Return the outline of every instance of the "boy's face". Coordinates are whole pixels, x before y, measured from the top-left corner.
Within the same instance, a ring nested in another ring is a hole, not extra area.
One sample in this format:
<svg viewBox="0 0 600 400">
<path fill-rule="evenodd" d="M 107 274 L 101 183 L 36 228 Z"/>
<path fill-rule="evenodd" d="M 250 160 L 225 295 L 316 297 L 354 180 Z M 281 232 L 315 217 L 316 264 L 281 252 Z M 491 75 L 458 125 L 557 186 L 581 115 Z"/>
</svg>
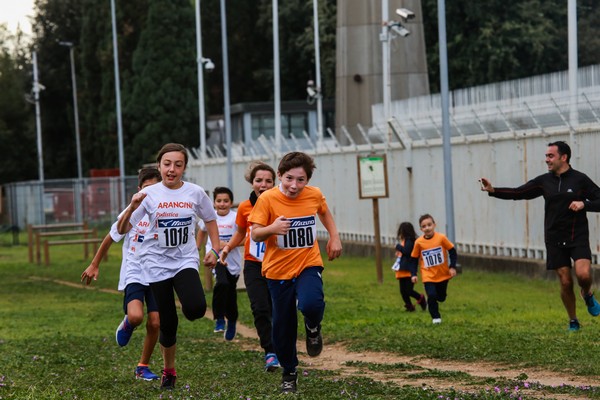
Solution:
<svg viewBox="0 0 600 400">
<path fill-rule="evenodd" d="M 297 167 L 289 170 L 282 174 L 278 173 L 278 177 L 281 181 L 283 192 L 287 197 L 292 198 L 296 198 L 301 192 L 304 188 L 308 182 L 307 175 L 305 171 L 302 167 Z"/>
<path fill-rule="evenodd" d="M 232 202 L 228 194 L 226 193 L 219 193 L 221 194 L 217 194 L 214 201 L 214 205 L 218 215 L 223 216 L 228 214 L 232 206 Z"/>
<path fill-rule="evenodd" d="M 142 182 L 142 186 L 140 187 L 138 187 L 138 191 L 145 188 L 146 187 L 153 185 L 159 182 L 158 179 L 154 178 L 150 178 L 152 179 L 148 179 Z"/>
<path fill-rule="evenodd" d="M 435 230 L 436 225 L 432 219 L 430 218 L 425 218 L 420 224 L 420 228 L 423 233 L 425 238 L 429 239 L 429 238 L 433 237 Z"/>
<path fill-rule="evenodd" d="M 274 185 L 274 178 L 271 172 L 267 170 L 261 170 L 257 171 L 253 180 L 252 185 L 253 190 L 258 197 L 265 191 L 272 188 Z"/>
</svg>

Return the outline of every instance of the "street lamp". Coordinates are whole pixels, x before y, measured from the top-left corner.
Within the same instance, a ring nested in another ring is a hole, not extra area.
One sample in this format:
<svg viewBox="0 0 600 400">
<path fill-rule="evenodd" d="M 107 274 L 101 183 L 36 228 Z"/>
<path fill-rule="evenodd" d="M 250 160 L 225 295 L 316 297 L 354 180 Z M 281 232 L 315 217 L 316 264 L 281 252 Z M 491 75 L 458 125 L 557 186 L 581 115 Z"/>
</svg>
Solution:
<svg viewBox="0 0 600 400">
<path fill-rule="evenodd" d="M 197 65 L 198 92 L 199 102 L 199 113 L 200 135 L 200 151 L 203 161 L 206 156 L 206 126 L 205 107 L 204 90 L 203 71 L 212 72 L 215 67 L 214 63 L 208 58 L 204 58 L 202 54 L 201 27 L 201 23 L 200 0 L 195 0 L 196 33 Z"/>
<path fill-rule="evenodd" d="M 74 43 L 67 41 L 59 41 L 58 44 L 69 48 L 72 83 L 74 118 L 75 131 L 76 145 L 77 163 L 78 179 L 81 180 L 82 178 L 82 161 L 81 157 L 80 134 L 78 116 L 78 108 L 77 93 L 76 78 L 74 56 Z"/>
</svg>

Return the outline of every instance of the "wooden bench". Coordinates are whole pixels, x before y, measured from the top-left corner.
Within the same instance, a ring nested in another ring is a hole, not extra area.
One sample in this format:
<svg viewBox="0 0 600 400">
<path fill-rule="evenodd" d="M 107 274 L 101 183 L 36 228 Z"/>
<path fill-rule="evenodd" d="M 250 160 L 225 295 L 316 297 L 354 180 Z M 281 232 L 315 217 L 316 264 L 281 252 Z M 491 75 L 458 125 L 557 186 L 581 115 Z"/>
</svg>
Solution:
<svg viewBox="0 0 600 400">
<path fill-rule="evenodd" d="M 82 223 L 63 223 L 55 224 L 37 225 L 33 225 L 29 224 L 27 228 L 28 230 L 28 240 L 29 262 L 32 263 L 34 262 L 34 250 L 35 248 L 36 258 L 39 264 L 41 255 L 40 254 L 40 248 L 39 243 L 34 240 L 35 233 L 44 231 L 57 229 L 76 228 L 87 229 L 87 221 Z"/>
<path fill-rule="evenodd" d="M 93 238 L 97 238 L 97 233 L 96 229 L 79 229 L 81 230 L 64 231 L 42 232 L 35 232 L 35 245 L 37 250 L 36 255 L 36 260 L 38 265 L 41 264 L 41 259 L 40 250 L 41 248 L 40 243 L 42 238 L 49 237 L 76 236 L 83 235 L 83 239 Z M 88 258 L 89 252 L 88 244 L 84 242 L 84 258 Z"/>
<path fill-rule="evenodd" d="M 50 263 L 50 259 L 49 248 L 51 246 L 63 245 L 84 244 L 85 249 L 84 252 L 85 258 L 87 258 L 89 254 L 87 250 L 87 245 L 92 243 L 94 255 L 98 248 L 98 243 L 102 242 L 104 238 L 85 238 L 83 239 L 61 240 L 52 241 L 44 240 L 44 262 L 47 267 Z"/>
</svg>

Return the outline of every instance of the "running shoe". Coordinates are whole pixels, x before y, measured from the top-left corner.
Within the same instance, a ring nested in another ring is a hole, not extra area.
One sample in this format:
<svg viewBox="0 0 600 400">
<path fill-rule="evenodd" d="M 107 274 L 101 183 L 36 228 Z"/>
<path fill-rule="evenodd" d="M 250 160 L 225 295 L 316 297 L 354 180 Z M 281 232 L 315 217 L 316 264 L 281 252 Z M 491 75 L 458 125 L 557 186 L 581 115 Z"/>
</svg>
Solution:
<svg viewBox="0 0 600 400">
<path fill-rule="evenodd" d="M 127 316 L 126 315 L 117 328 L 116 333 L 116 341 L 119 346 L 123 347 L 127 345 L 133 333 L 134 329 L 127 320 Z"/>
<path fill-rule="evenodd" d="M 163 371 L 161 383 L 161 389 L 167 390 L 171 390 L 175 388 L 175 384 L 177 377 L 177 376 L 172 374 L 166 373 Z"/>
<path fill-rule="evenodd" d="M 298 373 L 295 372 L 291 373 L 284 373 L 282 377 L 281 390 L 282 393 L 295 393 L 297 390 L 297 374 Z"/>
<path fill-rule="evenodd" d="M 226 341 L 232 341 L 234 338 L 236 334 L 236 322 L 234 319 L 233 321 L 229 320 L 227 324 L 227 328 L 224 334 L 224 337 Z"/>
<path fill-rule="evenodd" d="M 417 302 L 418 306 L 419 304 L 421 308 L 424 312 L 425 311 L 427 307 L 427 303 L 426 298 L 422 293 L 418 301 Z"/>
<path fill-rule="evenodd" d="M 580 324 L 578 320 L 576 319 L 572 319 L 574 320 L 570 320 L 568 330 L 571 332 L 576 332 L 580 330 Z"/>
<path fill-rule="evenodd" d="M 214 332 L 217 333 L 221 333 L 225 331 L 225 320 L 223 319 L 217 319 L 215 325 Z"/>
<path fill-rule="evenodd" d="M 147 381 L 158 380 L 159 376 L 155 374 L 150 370 L 148 366 L 137 366 L 135 371 L 135 375 L 136 379 L 141 379 Z"/>
<path fill-rule="evenodd" d="M 415 306 L 412 304 L 405 304 L 404 306 L 407 312 L 414 312 L 415 310 Z"/>
<path fill-rule="evenodd" d="M 438 325 L 436 324 L 440 324 L 442 323 L 442 319 L 440 318 L 433 318 L 432 321 L 432 323 Z"/>
<path fill-rule="evenodd" d="M 310 357 L 314 357 L 318 356 L 322 352 L 323 346 L 323 342 L 321 332 L 321 326 L 319 325 L 315 328 L 312 329 L 305 325 L 306 335 L 306 347 L 307 353 Z"/>
<path fill-rule="evenodd" d="M 265 357 L 265 370 L 268 372 L 272 372 L 281 366 L 280 365 L 278 359 L 275 353 L 267 353 Z"/>
<path fill-rule="evenodd" d="M 593 294 L 594 293 L 590 293 L 586 295 L 581 294 L 586 304 L 589 314 L 593 316 L 597 316 L 600 315 L 600 305 L 595 298 Z"/>
</svg>

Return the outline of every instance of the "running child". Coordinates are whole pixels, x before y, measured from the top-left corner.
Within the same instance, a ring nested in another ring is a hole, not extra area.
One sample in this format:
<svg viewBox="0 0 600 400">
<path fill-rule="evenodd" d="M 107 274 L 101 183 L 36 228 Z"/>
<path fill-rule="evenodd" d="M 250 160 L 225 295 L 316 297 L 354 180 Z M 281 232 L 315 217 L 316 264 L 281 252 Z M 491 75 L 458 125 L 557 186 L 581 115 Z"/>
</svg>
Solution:
<svg viewBox="0 0 600 400">
<path fill-rule="evenodd" d="M 136 379 L 141 379 L 149 381 L 159 379 L 158 375 L 154 374 L 149 368 L 150 359 L 158 339 L 159 331 L 159 315 L 157 305 L 151 290 L 144 278 L 139 260 L 135 250 L 139 243 L 143 240 L 149 221 L 145 218 L 126 234 L 122 235 L 117 232 L 117 221 L 113 224 L 110 231 L 106 236 L 90 264 L 83 272 L 80 280 L 87 285 L 98 279 L 100 262 L 106 255 L 112 243 L 124 239 L 122 250 L 122 259 L 118 289 L 124 292 L 123 307 L 125 316 L 116 331 L 116 341 L 119 346 L 124 346 L 128 344 L 134 330 L 143 322 L 144 314 L 144 302 L 147 310 L 146 335 L 144 341 L 140 360 L 134 372 Z M 160 182 L 161 178 L 159 171 L 153 167 L 151 168 L 142 168 L 138 175 L 138 190 Z"/>
<path fill-rule="evenodd" d="M 247 220 L 257 200 L 262 193 L 274 186 L 275 172 L 268 164 L 257 160 L 249 165 L 245 178 L 252 186 L 252 191 L 248 199 L 239 204 L 236 217 L 237 230 L 229 242 L 222 248 L 221 261 L 227 263 L 226 259 L 231 249 L 237 248 L 240 244 L 244 242 L 244 281 L 254 320 L 254 324 L 259 337 L 260 345 L 264 349 L 265 370 L 272 373 L 280 366 L 272 340 L 272 303 L 266 278 L 262 274 L 262 261 L 266 247 L 264 242 L 254 242 L 251 237 L 251 225 Z"/>
<path fill-rule="evenodd" d="M 395 272 L 395 276 L 399 283 L 400 292 L 406 311 L 411 312 L 415 312 L 415 306 L 412 304 L 411 297 L 417 300 L 416 303 L 420 306 L 423 311 L 427 308 L 427 304 L 425 296 L 414 290 L 414 284 L 411 278 L 417 276 L 417 269 L 418 265 L 417 260 L 411 257 L 411 255 L 417 235 L 413 226 L 410 222 L 402 222 L 399 226 L 397 233 L 397 237 L 399 241 L 395 246 L 397 259 L 392 268 Z"/>
<path fill-rule="evenodd" d="M 223 333 L 225 340 L 230 341 L 234 339 L 236 332 L 236 322 L 238 317 L 237 294 L 237 284 L 241 270 L 242 255 L 240 247 L 236 247 L 231 250 L 227 265 L 220 262 L 213 269 L 216 279 L 215 285 L 213 289 L 212 307 L 214 316 L 216 322 L 214 332 Z M 233 192 L 227 187 L 217 187 L 213 191 L 214 205 L 217 212 L 217 223 L 220 242 L 218 247 L 223 248 L 237 230 L 236 219 L 237 213 L 231 209 L 233 204 Z M 210 239 L 206 240 L 205 222 L 201 220 L 198 223 L 199 230 L 196 243 L 198 248 L 206 241 L 206 253 L 211 252 L 212 246 Z"/>
<path fill-rule="evenodd" d="M 317 215 L 330 235 L 326 248 L 330 262 L 341 255 L 342 247 L 339 235 L 332 215 L 328 207 L 324 196 L 319 188 L 308 185 L 315 168 L 314 160 L 305 153 L 293 152 L 285 155 L 279 163 L 278 174 L 280 185 L 265 192 L 259 197 L 248 219 L 252 226 L 251 237 L 256 242 L 266 242 L 266 249 L 263 261 L 263 274 L 267 279 L 273 305 L 273 341 L 278 359 L 283 369 L 281 391 L 285 393 L 295 392 L 297 387 L 297 368 L 298 362 L 296 345 L 297 331 L 297 309 L 303 313 L 306 336 L 306 346 L 308 355 L 314 357 L 321 353 L 323 345 L 321 327 L 325 307 L 322 276 L 323 264 L 316 236 L 316 221 Z"/>
<path fill-rule="evenodd" d="M 414 246 L 411 257 L 419 259 L 421 276 L 427 296 L 427 303 L 429 312 L 432 318 L 432 324 L 441 324 L 442 320 L 439 310 L 439 302 L 445 302 L 447 295 L 447 288 L 449 280 L 456 275 L 457 252 L 453 244 L 449 241 L 445 235 L 435 231 L 436 224 L 433 217 L 428 214 L 424 214 L 419 219 L 419 225 L 423 235 L 416 240 Z M 417 283 L 417 276 L 411 278 L 413 283 Z"/>
<path fill-rule="evenodd" d="M 119 233 L 124 234 L 143 220 L 144 216 L 149 217 L 149 226 L 139 251 L 142 267 L 157 302 L 160 319 L 160 343 L 164 362 L 161 389 L 173 389 L 177 378 L 175 363 L 178 316 L 174 291 L 180 301 L 183 314 L 190 321 L 201 318 L 206 312 L 206 301 L 198 271 L 199 257 L 195 241 L 195 228 L 198 219 L 203 219 L 213 246 L 212 250 L 204 256 L 204 264 L 209 267 L 213 267 L 219 257 L 219 241 L 216 215 L 212 201 L 201 186 L 182 180 L 188 161 L 188 153 L 182 144 L 170 143 L 163 146 L 157 156 L 158 167 L 162 178 L 162 183 L 142 189 L 132 197 L 132 201 L 119 221 L 118 226 Z"/>
</svg>

